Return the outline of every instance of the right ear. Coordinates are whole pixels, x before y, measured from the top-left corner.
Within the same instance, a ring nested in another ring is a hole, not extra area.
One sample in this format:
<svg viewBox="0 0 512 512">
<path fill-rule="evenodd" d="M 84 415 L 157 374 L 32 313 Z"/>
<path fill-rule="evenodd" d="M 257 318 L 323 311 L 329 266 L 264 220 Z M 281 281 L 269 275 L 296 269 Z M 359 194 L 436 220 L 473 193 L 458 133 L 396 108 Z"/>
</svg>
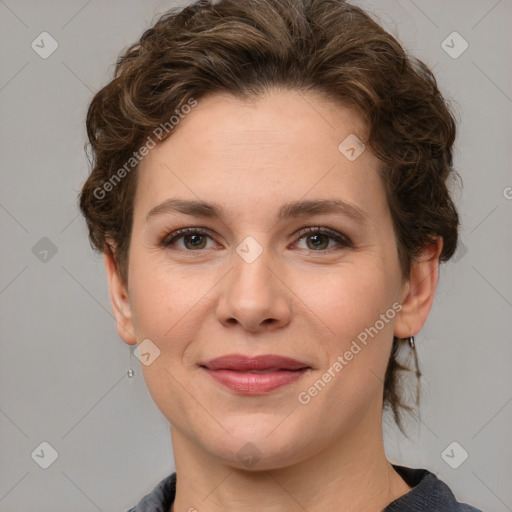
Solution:
<svg viewBox="0 0 512 512">
<path fill-rule="evenodd" d="M 112 250 L 108 244 L 104 253 L 104 259 L 110 293 L 110 299 L 118 333 L 125 343 L 132 345 L 136 345 L 136 338 L 133 325 L 132 315 L 127 288 L 120 277 Z"/>
</svg>

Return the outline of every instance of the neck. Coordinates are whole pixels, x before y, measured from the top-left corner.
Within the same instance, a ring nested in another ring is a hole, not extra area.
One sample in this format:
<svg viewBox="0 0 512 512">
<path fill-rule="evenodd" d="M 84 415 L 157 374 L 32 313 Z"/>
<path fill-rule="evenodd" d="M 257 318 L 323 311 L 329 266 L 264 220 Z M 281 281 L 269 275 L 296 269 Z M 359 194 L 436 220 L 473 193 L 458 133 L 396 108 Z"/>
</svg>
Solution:
<svg viewBox="0 0 512 512">
<path fill-rule="evenodd" d="M 271 512 L 283 512 L 293 510 L 306 510 L 310 512 L 323 512 L 328 508 L 338 510 L 342 503 L 344 512 L 380 512 L 390 503 L 411 489 L 394 470 L 386 458 L 384 450 L 381 420 L 368 423 L 374 428 L 365 428 L 360 424 L 322 451 L 293 465 L 282 468 L 256 471 L 235 468 L 202 450 L 175 428 L 171 428 L 177 476 L 176 499 L 170 512 L 185 512 L 191 510 L 215 512 L 229 512 L 243 510 L 249 512 L 264 510 Z"/>
</svg>

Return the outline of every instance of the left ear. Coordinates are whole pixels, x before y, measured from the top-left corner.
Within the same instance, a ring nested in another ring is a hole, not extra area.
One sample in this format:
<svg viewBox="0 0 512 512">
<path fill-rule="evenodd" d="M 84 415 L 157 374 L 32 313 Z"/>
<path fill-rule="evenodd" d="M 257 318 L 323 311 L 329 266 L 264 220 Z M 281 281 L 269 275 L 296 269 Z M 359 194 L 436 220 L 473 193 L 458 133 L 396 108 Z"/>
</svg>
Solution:
<svg viewBox="0 0 512 512">
<path fill-rule="evenodd" d="M 394 331 L 394 335 L 399 338 L 407 338 L 418 333 L 425 323 L 432 306 L 438 281 L 439 258 L 443 245 L 442 237 L 438 237 L 435 242 L 431 243 L 423 249 L 419 257 L 412 262 L 409 278 L 403 288 L 401 296 L 401 302 L 402 308 L 396 318 Z"/>
</svg>

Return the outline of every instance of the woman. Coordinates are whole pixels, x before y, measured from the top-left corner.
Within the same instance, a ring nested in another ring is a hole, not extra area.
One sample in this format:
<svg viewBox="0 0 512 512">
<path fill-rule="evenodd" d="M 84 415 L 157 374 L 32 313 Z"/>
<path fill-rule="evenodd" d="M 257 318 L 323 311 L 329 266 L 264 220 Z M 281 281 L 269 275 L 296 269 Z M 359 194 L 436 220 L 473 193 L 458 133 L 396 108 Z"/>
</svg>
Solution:
<svg viewBox="0 0 512 512">
<path fill-rule="evenodd" d="M 325 510 L 380 511 L 476 511 L 472 506 L 458 503 L 449 488 L 430 472 L 390 464 L 383 450 L 382 409 L 389 406 L 402 429 L 401 411 L 407 408 L 399 384 L 402 353 L 414 350 L 414 336 L 422 329 L 431 308 L 438 277 L 438 264 L 451 258 L 457 245 L 458 216 L 446 185 L 453 172 L 454 119 L 426 65 L 406 55 L 399 43 L 360 9 L 340 0 L 226 0 L 213 4 L 204 0 L 166 14 L 118 59 L 114 80 L 97 93 L 88 110 L 87 127 L 94 158 L 93 169 L 81 192 L 80 203 L 94 247 L 103 252 L 118 333 L 141 360 L 145 381 L 157 406 L 169 421 L 177 471 L 162 481 L 130 511 L 139 511 Z"/>
</svg>

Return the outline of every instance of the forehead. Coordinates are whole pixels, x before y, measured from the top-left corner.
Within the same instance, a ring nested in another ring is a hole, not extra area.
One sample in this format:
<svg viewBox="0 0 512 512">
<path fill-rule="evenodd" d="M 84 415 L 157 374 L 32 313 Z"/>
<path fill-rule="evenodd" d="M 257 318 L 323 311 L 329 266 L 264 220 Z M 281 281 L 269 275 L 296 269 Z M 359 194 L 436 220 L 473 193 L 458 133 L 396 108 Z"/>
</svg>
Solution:
<svg viewBox="0 0 512 512">
<path fill-rule="evenodd" d="M 180 120 L 170 137 L 161 143 L 142 160 L 138 170 L 139 175 L 135 206 L 136 215 L 142 214 L 169 197 L 176 197 L 205 200 L 212 198 L 234 214 L 247 210 L 274 205 L 277 210 L 282 203 L 302 198 L 337 197 L 364 207 L 378 206 L 382 203 L 383 191 L 377 171 L 380 162 L 366 149 L 352 162 L 340 149 L 340 144 L 347 140 L 365 140 L 366 128 L 361 118 L 355 111 L 310 93 L 283 90 L 265 94 L 255 100 L 247 101 L 225 94 L 216 94 L 201 98 L 193 109 Z"/>
</svg>

